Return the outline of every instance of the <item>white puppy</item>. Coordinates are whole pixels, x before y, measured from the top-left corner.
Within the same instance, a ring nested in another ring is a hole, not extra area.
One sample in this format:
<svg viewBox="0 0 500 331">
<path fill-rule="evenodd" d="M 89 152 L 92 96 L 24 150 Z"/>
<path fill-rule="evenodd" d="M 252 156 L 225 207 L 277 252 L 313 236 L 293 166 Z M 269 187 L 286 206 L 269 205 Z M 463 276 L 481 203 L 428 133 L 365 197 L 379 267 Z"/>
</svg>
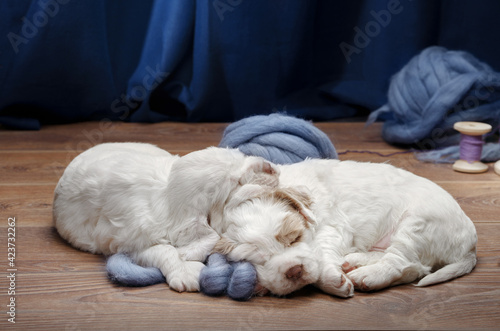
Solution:
<svg viewBox="0 0 500 331">
<path fill-rule="evenodd" d="M 240 187 L 227 204 L 224 213 L 225 220 L 216 231 L 224 234 L 214 249 L 227 255 L 233 260 L 247 259 L 256 265 L 260 285 L 277 294 L 287 294 L 309 284 L 314 284 L 325 292 L 342 297 L 352 297 L 354 288 L 369 291 L 409 282 L 422 278 L 417 285 L 422 286 L 438 283 L 469 273 L 476 265 L 476 232 L 473 224 L 450 194 L 431 181 L 386 164 L 359 163 L 351 161 L 325 160 L 308 160 L 296 164 L 280 166 L 279 188 L 271 189 L 255 185 L 247 185 Z M 251 230 L 241 231 L 246 226 Z"/>
<path fill-rule="evenodd" d="M 199 275 L 204 261 L 220 237 L 211 225 L 223 223 L 222 214 L 224 203 L 238 187 L 247 183 L 273 186 L 277 185 L 278 171 L 261 158 L 245 156 L 237 150 L 211 148 L 191 153 L 182 157 L 174 156 L 163 150 L 152 145 L 135 143 L 111 143 L 96 146 L 77 156 L 68 166 L 55 189 L 53 212 L 55 225 L 60 235 L 75 247 L 85 251 L 109 255 L 120 252 L 127 253 L 140 265 L 157 267 L 162 271 L 172 289 L 179 291 L 199 291 Z"/>
</svg>

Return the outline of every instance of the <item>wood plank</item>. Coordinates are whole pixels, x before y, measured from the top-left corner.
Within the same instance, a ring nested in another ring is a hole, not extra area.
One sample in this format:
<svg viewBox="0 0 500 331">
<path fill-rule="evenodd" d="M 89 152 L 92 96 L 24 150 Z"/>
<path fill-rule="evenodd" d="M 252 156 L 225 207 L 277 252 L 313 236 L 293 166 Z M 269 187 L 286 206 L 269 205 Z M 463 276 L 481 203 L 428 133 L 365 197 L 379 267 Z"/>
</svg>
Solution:
<svg viewBox="0 0 500 331">
<path fill-rule="evenodd" d="M 461 182 L 470 182 L 483 181 L 500 182 L 500 176 L 493 171 L 493 164 L 489 163 L 490 171 L 479 174 L 469 174 L 453 171 L 452 164 L 438 164 L 422 162 L 416 159 L 413 153 L 391 155 L 391 151 L 392 150 L 378 150 L 384 155 L 389 155 L 391 156 L 382 156 L 370 153 L 349 153 L 338 156 L 342 160 L 350 160 L 362 162 L 384 163 L 388 163 L 394 166 L 399 167 L 420 176 L 427 178 L 436 182 L 452 181 Z"/>
<path fill-rule="evenodd" d="M 6 217 L 16 217 L 16 227 L 38 227 L 52 226 L 52 213 L 53 193 L 55 188 L 55 184 L 49 184 L 47 185 L 8 185 L 0 186 L 0 213 Z M 7 221 L 0 223 L 0 227 L 7 227 Z"/>
<path fill-rule="evenodd" d="M 0 131 L 0 170 L 0 183 L 33 183 L 43 181 L 56 181 L 69 162 L 80 153 L 98 143 L 109 142 L 132 141 L 153 143 L 174 154 L 183 155 L 191 151 L 218 144 L 227 125 L 223 123 L 205 123 L 200 125 L 175 123 L 142 124 L 120 123 L 113 123 L 109 128 L 97 122 L 89 122 L 60 126 L 47 127 L 38 132 L 26 131 Z M 379 123 L 364 129 L 362 123 L 317 123 L 317 126 L 327 133 L 334 142 L 339 153 L 355 150 L 362 153 L 350 152 L 340 155 L 340 159 L 370 162 L 387 162 L 432 180 L 449 181 L 473 181 L 477 180 L 500 181 L 500 177 L 491 170 L 487 173 L 476 175 L 459 173 L 451 170 L 451 165 L 424 163 L 415 159 L 413 153 L 390 155 L 396 152 L 408 152 L 403 149 L 391 146 L 381 141 Z M 57 153 L 47 153 L 47 151 L 57 151 Z M 372 154 L 366 152 L 377 152 Z"/>
<path fill-rule="evenodd" d="M 36 150 L 83 151 L 98 143 L 131 141 L 138 142 L 147 142 L 155 144 L 169 151 L 179 149 L 188 150 L 196 150 L 209 146 L 218 145 L 223 135 L 223 131 L 229 123 L 197 123 L 199 124 L 167 122 L 148 124 L 113 122 L 85 122 L 65 125 L 45 126 L 39 131 L 22 131 L 0 130 L 0 151 L 25 150 Z M 380 137 L 381 123 L 376 123 L 366 128 L 363 123 L 314 123 L 317 127 L 328 135 L 338 150 L 355 149 L 372 150 L 387 149 L 395 151 L 400 151 L 404 149 L 394 147 L 382 141 Z"/>
<path fill-rule="evenodd" d="M 472 220 L 491 221 L 500 222 L 500 200 L 499 196 L 500 188 L 500 180 L 490 181 L 462 182 L 439 182 L 437 183 L 450 193 L 457 201 L 466 213 Z"/>
<path fill-rule="evenodd" d="M 1 151 L 54 150 L 70 152 L 81 152 L 97 144 L 107 142 L 147 142 L 155 144 L 167 150 L 195 150 L 218 144 L 222 136 L 223 131 L 227 124 L 215 123 L 194 124 L 176 123 L 167 122 L 152 124 L 126 123 L 116 122 L 110 123 L 89 122 L 64 125 L 47 126 L 38 131 L 12 131 L 0 130 Z"/>
<path fill-rule="evenodd" d="M 55 186 L 67 166 L 80 152 L 45 151 L 47 152 L 6 152 L 0 153 L 0 185 L 42 184 L 46 185 L 51 184 Z M 178 150 L 175 154 L 180 155 L 184 155 L 192 151 L 189 150 Z"/>
<path fill-rule="evenodd" d="M 72 322 L 81 327 L 87 323 L 83 315 L 92 316 L 90 324 L 113 329 L 121 322 L 132 325 L 137 322 L 136 316 L 141 316 L 140 320 L 154 312 L 151 326 L 161 326 L 162 320 L 157 318 L 167 313 L 174 321 L 169 322 L 170 327 L 222 328 L 239 326 L 246 321 L 245 327 L 274 328 L 286 328 L 292 325 L 296 328 L 361 328 L 368 326 L 376 328 L 399 328 L 407 324 L 410 329 L 427 327 L 456 329 L 462 326 L 459 318 L 467 318 L 467 328 L 495 327 L 495 323 L 499 322 L 498 307 L 499 284 L 498 279 L 492 279 L 488 282 L 473 279 L 475 274 L 484 273 L 480 266 L 470 275 L 442 284 L 426 288 L 417 288 L 410 285 L 400 286 L 374 293 L 357 293 L 354 298 L 345 300 L 327 296 L 314 289 L 308 288 L 287 297 L 287 299 L 270 297 L 255 298 L 245 303 L 239 303 L 226 298 L 209 298 L 197 293 L 175 293 L 162 284 L 144 288 L 125 288 L 111 285 L 99 271 L 75 270 L 52 272 L 33 272 L 19 271 L 18 285 L 19 313 L 25 327 L 41 318 L 46 323 Z M 380 321 L 376 316 L 387 317 Z M 468 306 L 473 301 L 475 306 Z M 355 319 L 352 312 L 356 312 Z"/>
<path fill-rule="evenodd" d="M 375 294 L 361 294 L 349 300 L 344 300 L 308 292 L 285 299 L 277 298 L 258 298 L 246 303 L 238 303 L 225 298 L 208 298 L 197 294 L 172 292 L 159 285 L 146 289 L 125 289 L 100 286 L 82 274 L 74 279 L 79 285 L 66 295 L 61 295 L 57 279 L 41 278 L 50 288 L 46 293 L 19 295 L 19 327 L 44 328 L 57 326 L 67 328 L 75 327 L 83 329 L 200 329 L 361 329 L 415 329 L 432 328 L 461 329 L 465 325 L 459 321 L 467 320 L 467 329 L 496 328 L 500 322 L 498 314 L 491 307 L 497 300 L 500 291 L 479 286 L 476 292 L 467 292 L 467 286 L 451 289 L 446 285 L 425 290 L 425 295 L 415 295 L 418 289 L 394 292 L 386 291 Z M 477 309 L 471 309 L 467 303 L 476 300 Z M 35 303 L 43 298 L 48 305 L 40 306 Z"/>
<path fill-rule="evenodd" d="M 235 302 L 227 298 L 210 298 L 197 293 L 175 293 L 162 284 L 144 288 L 123 288 L 111 285 L 94 273 L 79 272 L 71 274 L 39 274 L 29 279 L 23 274 L 19 275 L 18 313 L 20 327 L 53 326 L 63 323 L 70 323 L 80 327 L 114 329 L 118 327 L 135 328 L 145 324 L 155 328 L 163 328 L 165 324 L 171 329 L 188 328 L 223 329 L 228 328 L 262 328 L 266 329 L 313 328 L 328 329 L 332 328 L 349 329 L 359 328 L 392 329 L 438 328 L 457 329 L 464 327 L 464 320 L 468 329 L 495 328 L 500 321 L 497 304 L 500 289 L 490 284 L 477 284 L 463 283 L 461 279 L 427 288 L 417 288 L 405 285 L 375 293 L 357 293 L 355 297 L 347 300 L 331 297 L 308 288 L 286 298 L 262 297 L 243 303 Z"/>
</svg>

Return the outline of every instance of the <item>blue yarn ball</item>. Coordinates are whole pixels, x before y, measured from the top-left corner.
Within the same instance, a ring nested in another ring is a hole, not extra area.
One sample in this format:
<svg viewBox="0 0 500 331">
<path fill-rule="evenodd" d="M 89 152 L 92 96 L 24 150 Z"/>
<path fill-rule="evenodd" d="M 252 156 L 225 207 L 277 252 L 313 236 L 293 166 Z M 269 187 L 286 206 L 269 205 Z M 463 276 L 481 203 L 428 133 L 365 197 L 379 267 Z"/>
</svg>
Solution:
<svg viewBox="0 0 500 331">
<path fill-rule="evenodd" d="M 223 255 L 215 253 L 208 257 L 206 265 L 201 271 L 199 280 L 200 282 L 200 291 L 205 294 L 211 296 L 217 296 L 225 294 L 227 289 L 230 282 L 231 275 L 233 274 L 233 266 L 231 266 Z"/>
<path fill-rule="evenodd" d="M 442 47 L 433 46 L 426 49 L 411 59 L 408 64 L 393 76 L 389 87 L 387 104 L 373 112 L 369 118 L 368 123 L 374 122 L 377 118 L 381 118 L 385 121 L 382 134 L 384 139 L 391 143 L 414 144 L 428 137 L 432 137 L 433 131 L 438 128 L 447 135 L 454 135 L 453 124 L 459 121 L 478 121 L 488 123 L 495 127 L 500 123 L 500 73 L 495 72 L 491 67 L 477 59 L 469 53 L 461 51 L 450 51 Z M 455 143 L 454 139 L 444 139 L 434 139 L 431 148 Z"/>
<path fill-rule="evenodd" d="M 247 301 L 253 296 L 257 282 L 257 273 L 255 267 L 250 263 L 245 261 L 243 262 L 237 262 L 233 264 L 234 271 L 228 285 L 227 292 L 228 295 L 231 299 L 241 301 Z"/>
<path fill-rule="evenodd" d="M 136 287 L 143 286 L 147 286 L 166 282 L 166 279 L 158 268 L 151 267 L 145 268 L 134 263 L 130 257 L 121 253 L 112 255 L 108 258 L 106 267 L 107 269 L 108 277 L 114 282 L 124 286 L 132 286 Z"/>
<path fill-rule="evenodd" d="M 277 113 L 269 115 L 260 115 L 249 117 L 233 123 L 228 126 L 224 132 L 223 137 L 219 145 L 221 147 L 238 148 L 243 154 L 263 157 L 267 160 L 277 164 L 288 164 L 302 161 L 307 158 L 338 158 L 337 153 L 332 143 L 326 134 L 317 128 L 310 122 L 297 118 Z"/>
</svg>

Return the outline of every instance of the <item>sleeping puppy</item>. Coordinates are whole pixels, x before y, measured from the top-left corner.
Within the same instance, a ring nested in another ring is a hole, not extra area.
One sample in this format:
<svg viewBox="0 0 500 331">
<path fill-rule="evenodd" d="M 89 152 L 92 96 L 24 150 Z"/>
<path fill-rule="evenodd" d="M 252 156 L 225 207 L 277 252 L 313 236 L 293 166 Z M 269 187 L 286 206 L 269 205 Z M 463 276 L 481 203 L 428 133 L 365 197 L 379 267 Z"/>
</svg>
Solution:
<svg viewBox="0 0 500 331">
<path fill-rule="evenodd" d="M 371 291 L 420 279 L 416 286 L 425 286 L 445 281 L 471 272 L 476 263 L 476 233 L 474 225 L 451 196 L 435 183 L 387 164 L 360 163 L 352 161 L 324 160 L 311 159 L 296 164 L 279 166 L 279 187 L 269 188 L 256 185 L 245 185 L 238 188 L 224 209 L 224 221 L 216 231 L 224 235 L 215 247 L 216 251 L 226 254 L 233 260 L 247 259 L 256 266 L 260 285 L 279 295 L 285 295 L 310 283 L 330 294 L 342 297 L 351 297 L 355 288 L 362 291 Z M 246 225 L 249 229 L 241 232 Z"/>
<path fill-rule="evenodd" d="M 248 183 L 258 187 L 278 185 L 278 170 L 262 158 L 244 156 L 240 151 L 213 147 L 181 157 L 174 156 L 163 150 L 152 145 L 136 143 L 109 143 L 95 146 L 79 155 L 68 165 L 55 190 L 53 209 L 54 222 L 59 234 L 76 248 L 93 253 L 103 254 L 126 253 L 137 263 L 146 267 L 153 266 L 161 270 L 171 288 L 178 291 L 199 291 L 199 275 L 204 261 L 220 238 L 220 234 L 210 224 L 223 224 L 222 213 L 225 203 L 237 188 Z"/>
</svg>

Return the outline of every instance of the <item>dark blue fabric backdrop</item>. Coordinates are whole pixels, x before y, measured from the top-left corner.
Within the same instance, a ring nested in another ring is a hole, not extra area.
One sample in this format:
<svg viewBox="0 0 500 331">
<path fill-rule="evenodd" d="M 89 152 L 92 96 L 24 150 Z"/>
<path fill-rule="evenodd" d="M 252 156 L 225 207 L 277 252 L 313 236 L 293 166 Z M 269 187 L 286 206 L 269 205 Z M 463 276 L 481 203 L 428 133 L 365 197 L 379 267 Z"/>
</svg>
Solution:
<svg viewBox="0 0 500 331">
<path fill-rule="evenodd" d="M 16 128 L 37 129 L 42 124 L 104 119 L 152 122 L 170 120 L 193 121 L 233 121 L 247 116 L 285 110 L 289 113 L 308 119 L 329 120 L 346 117 L 373 110 L 385 103 L 389 78 L 422 49 L 431 45 L 441 45 L 450 49 L 466 50 L 500 71 L 500 44 L 496 35 L 500 28 L 500 1 L 492 0 L 475 1 L 461 0 L 424 1 L 398 0 L 335 1 L 323 0 L 108 0 L 0 0 L 0 123 Z"/>
</svg>

